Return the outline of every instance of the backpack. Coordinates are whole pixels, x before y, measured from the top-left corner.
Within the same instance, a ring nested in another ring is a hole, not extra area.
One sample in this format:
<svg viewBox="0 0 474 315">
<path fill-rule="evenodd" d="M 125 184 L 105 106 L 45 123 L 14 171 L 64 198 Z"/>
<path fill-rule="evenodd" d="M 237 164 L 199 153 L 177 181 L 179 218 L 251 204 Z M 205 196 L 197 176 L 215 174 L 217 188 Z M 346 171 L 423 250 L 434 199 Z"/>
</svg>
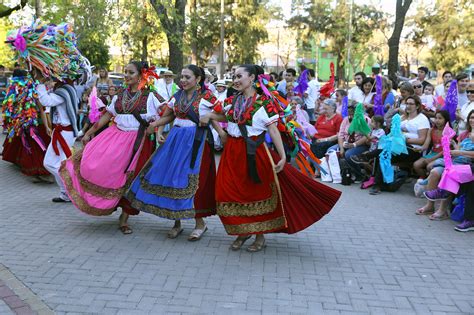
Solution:
<svg viewBox="0 0 474 315">
<path fill-rule="evenodd" d="M 351 185 L 352 181 L 352 170 L 350 166 L 347 161 L 343 158 L 339 159 L 340 168 L 341 180 L 341 184 L 347 186 Z"/>
</svg>

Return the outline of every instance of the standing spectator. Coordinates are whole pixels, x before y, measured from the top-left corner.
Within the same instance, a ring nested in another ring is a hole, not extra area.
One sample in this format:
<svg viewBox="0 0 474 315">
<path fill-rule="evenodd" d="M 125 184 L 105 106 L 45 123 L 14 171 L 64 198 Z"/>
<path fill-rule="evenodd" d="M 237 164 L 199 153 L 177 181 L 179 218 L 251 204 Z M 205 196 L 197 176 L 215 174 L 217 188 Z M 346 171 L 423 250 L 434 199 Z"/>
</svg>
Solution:
<svg viewBox="0 0 474 315">
<path fill-rule="evenodd" d="M 338 134 L 341 124 L 343 120 L 342 116 L 336 113 L 336 105 L 335 100 L 327 99 L 323 102 L 322 106 L 321 114 L 318 118 L 315 125 L 317 132 L 315 135 L 311 149 L 315 155 L 319 158 L 321 158 L 325 156 L 327 149 L 337 143 Z"/>
<path fill-rule="evenodd" d="M 298 86 L 297 85 L 296 81 L 295 83 L 296 75 L 296 70 L 292 68 L 287 68 L 284 74 L 284 79 L 279 82 L 277 88 L 278 91 L 286 95 L 287 93 L 286 85 L 289 84 L 293 84 L 294 87 Z"/>
<path fill-rule="evenodd" d="M 216 88 L 216 92 L 215 96 L 217 97 L 218 101 L 223 102 L 227 97 L 227 85 L 225 81 L 226 80 L 218 80 L 215 84 Z"/>
<path fill-rule="evenodd" d="M 442 96 L 443 98 L 445 94 L 445 86 L 446 82 L 450 81 L 453 79 L 453 75 L 452 72 L 448 71 L 445 71 L 442 76 L 442 78 L 443 82 L 441 84 L 437 85 L 435 89 L 435 93 L 436 97 Z"/>
<path fill-rule="evenodd" d="M 158 94 L 162 95 L 166 100 L 168 100 L 177 92 L 179 88 L 178 85 L 173 81 L 176 76 L 171 70 L 167 70 L 163 72 L 159 75 L 163 78 L 155 81 L 155 86 L 157 90 Z"/>
<path fill-rule="evenodd" d="M 422 87 L 422 89 L 421 93 L 423 93 L 425 87 L 430 83 L 425 80 L 425 79 L 428 75 L 429 71 L 428 67 L 422 66 L 418 68 L 418 75 L 417 80 L 421 83 Z"/>
<path fill-rule="evenodd" d="M 108 72 L 105 68 L 101 68 L 100 70 L 99 68 L 99 77 L 96 81 L 95 84 L 99 93 L 104 96 L 108 94 L 108 91 L 109 87 L 113 85 L 113 81 L 108 77 Z"/>
<path fill-rule="evenodd" d="M 460 108 L 469 101 L 466 92 L 469 81 L 468 75 L 465 73 L 461 73 L 456 76 L 456 78 L 458 86 L 458 108 Z"/>
<path fill-rule="evenodd" d="M 319 97 L 319 91 L 320 87 L 318 82 L 315 76 L 315 71 L 312 69 L 308 69 L 308 88 L 304 94 L 305 109 L 308 114 L 311 125 L 316 122 L 315 111 L 316 102 Z"/>
<path fill-rule="evenodd" d="M 357 72 L 354 76 L 354 80 L 356 84 L 355 86 L 351 88 L 348 92 L 348 99 L 356 101 L 357 103 L 362 102 L 363 102 L 364 95 L 362 91 L 362 83 L 365 78 L 366 78 L 366 74 L 363 72 Z"/>
</svg>

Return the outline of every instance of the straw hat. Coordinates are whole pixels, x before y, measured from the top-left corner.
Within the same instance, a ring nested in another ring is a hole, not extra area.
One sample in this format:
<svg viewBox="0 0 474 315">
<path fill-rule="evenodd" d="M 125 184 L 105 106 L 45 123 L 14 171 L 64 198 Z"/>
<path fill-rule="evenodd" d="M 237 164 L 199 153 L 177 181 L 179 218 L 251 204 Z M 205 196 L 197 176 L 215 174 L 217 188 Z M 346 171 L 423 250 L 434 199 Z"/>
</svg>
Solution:
<svg viewBox="0 0 474 315">
<path fill-rule="evenodd" d="M 176 75 L 170 70 L 166 70 L 162 72 L 161 75 L 162 76 L 167 76 L 176 77 Z"/>
<path fill-rule="evenodd" d="M 219 80 L 214 83 L 216 87 L 222 86 L 223 87 L 227 87 L 227 85 L 225 81 L 226 80 Z"/>
</svg>

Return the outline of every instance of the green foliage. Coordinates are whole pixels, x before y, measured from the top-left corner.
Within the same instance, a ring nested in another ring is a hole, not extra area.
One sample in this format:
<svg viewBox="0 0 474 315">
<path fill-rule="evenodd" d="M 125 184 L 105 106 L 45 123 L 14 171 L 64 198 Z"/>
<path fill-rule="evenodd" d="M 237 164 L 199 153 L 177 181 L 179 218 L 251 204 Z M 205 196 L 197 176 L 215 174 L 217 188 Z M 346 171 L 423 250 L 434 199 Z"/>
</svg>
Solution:
<svg viewBox="0 0 474 315">
<path fill-rule="evenodd" d="M 275 9 L 269 5 L 269 1 L 264 0 L 258 1 L 233 1 L 230 13 L 228 8 L 226 8 L 226 22 L 225 26 L 226 32 L 225 40 L 227 45 L 226 50 L 228 57 L 228 63 L 232 65 L 235 64 L 241 64 L 254 63 L 258 62 L 259 56 L 257 49 L 259 44 L 265 41 L 268 37 L 265 26 L 276 13 Z"/>
<path fill-rule="evenodd" d="M 433 44 L 430 51 L 430 56 L 428 59 L 429 68 L 441 70 L 450 70 L 456 72 L 464 70 L 468 65 L 474 61 L 474 34 L 472 31 L 474 28 L 474 8 L 471 0 L 437 0 L 433 10 L 426 10 L 426 8 L 421 8 L 415 20 L 416 32 L 415 42 L 420 42 L 420 38 L 427 38 L 431 40 Z"/>
<path fill-rule="evenodd" d="M 109 21 L 110 6 L 109 2 L 101 0 L 43 0 L 44 15 L 43 20 L 53 23 L 58 24 L 62 22 L 71 22 L 74 26 L 74 30 L 78 37 L 78 47 L 84 55 L 90 60 L 91 64 L 100 67 L 108 67 L 110 57 L 108 53 L 109 49 L 107 42 L 110 34 Z"/>
<path fill-rule="evenodd" d="M 13 65 L 15 61 L 14 59 L 14 55 L 12 49 L 4 43 L 8 31 L 14 28 L 11 24 L 8 19 L 0 19 L 0 40 L 1 38 L 0 45 L 0 64 L 10 68 L 12 68 Z"/>
<path fill-rule="evenodd" d="M 329 40 L 329 51 L 337 55 L 338 59 L 337 72 L 340 78 L 342 78 L 342 70 L 344 67 L 347 54 L 347 45 L 349 34 L 350 9 L 346 1 L 341 0 L 333 7 L 329 1 L 321 0 L 316 0 L 312 1 L 306 1 L 300 4 L 300 13 L 289 20 L 289 25 L 294 28 L 300 31 L 302 42 L 309 40 L 314 35 L 321 33 Z M 360 5 L 354 4 L 352 12 L 352 36 L 351 40 L 352 46 L 359 56 L 361 56 L 365 46 L 372 37 L 374 30 L 379 29 L 386 26 L 386 18 L 383 12 L 371 5 Z M 366 55 L 370 55 L 368 49 L 365 49 Z"/>
</svg>

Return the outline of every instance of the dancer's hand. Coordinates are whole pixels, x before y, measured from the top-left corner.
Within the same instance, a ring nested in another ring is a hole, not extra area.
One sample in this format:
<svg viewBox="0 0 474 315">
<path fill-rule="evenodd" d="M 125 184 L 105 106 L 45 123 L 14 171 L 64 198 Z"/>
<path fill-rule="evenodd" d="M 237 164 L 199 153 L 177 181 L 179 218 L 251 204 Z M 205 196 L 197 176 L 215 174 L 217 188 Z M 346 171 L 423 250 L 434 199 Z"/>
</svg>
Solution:
<svg viewBox="0 0 474 315">
<path fill-rule="evenodd" d="M 149 134 L 150 135 L 155 133 L 155 131 L 156 125 L 154 123 L 150 123 L 148 128 L 147 129 L 147 134 Z"/>
<path fill-rule="evenodd" d="M 209 125 L 210 117 L 209 115 L 205 115 L 205 116 L 200 117 L 200 124 L 198 125 L 203 126 L 205 127 Z"/>
<path fill-rule="evenodd" d="M 280 161 L 276 164 L 274 168 L 276 173 L 278 173 L 282 171 L 285 165 L 286 161 L 286 159 L 280 159 Z"/>
<path fill-rule="evenodd" d="M 162 145 L 166 140 L 166 139 L 163 135 L 162 133 L 157 133 L 157 139 L 158 143 Z"/>
<path fill-rule="evenodd" d="M 225 145 L 227 141 L 228 135 L 225 131 L 223 131 L 219 133 L 219 136 L 221 140 L 223 146 L 224 145 Z"/>
<path fill-rule="evenodd" d="M 82 143 L 84 146 L 91 140 L 91 136 L 86 133 L 86 135 L 84 135 L 82 139 Z"/>
</svg>

